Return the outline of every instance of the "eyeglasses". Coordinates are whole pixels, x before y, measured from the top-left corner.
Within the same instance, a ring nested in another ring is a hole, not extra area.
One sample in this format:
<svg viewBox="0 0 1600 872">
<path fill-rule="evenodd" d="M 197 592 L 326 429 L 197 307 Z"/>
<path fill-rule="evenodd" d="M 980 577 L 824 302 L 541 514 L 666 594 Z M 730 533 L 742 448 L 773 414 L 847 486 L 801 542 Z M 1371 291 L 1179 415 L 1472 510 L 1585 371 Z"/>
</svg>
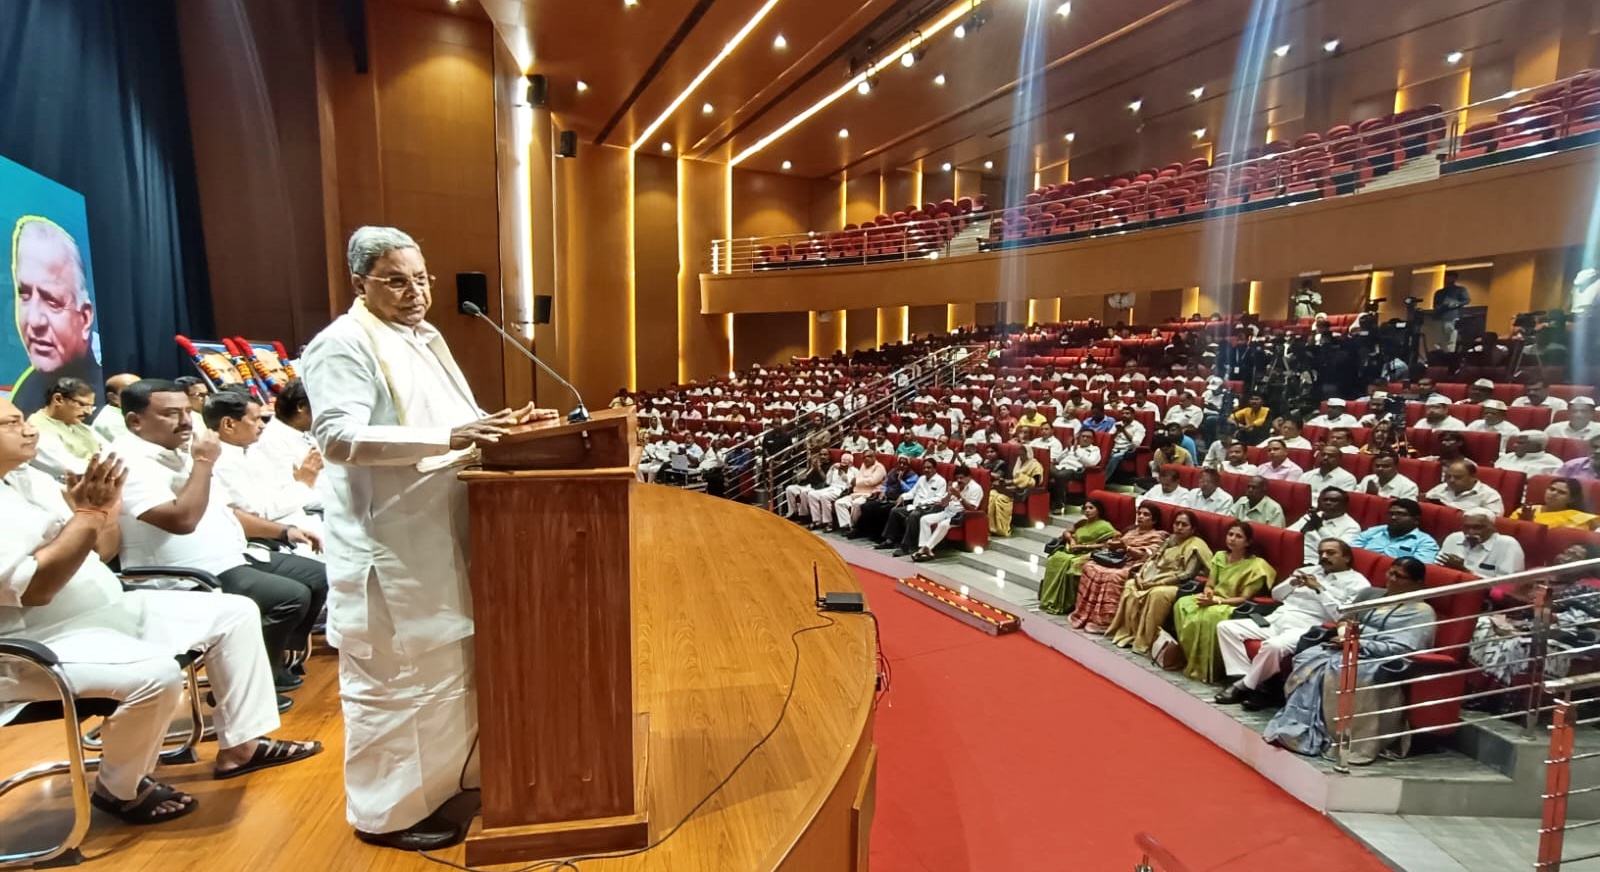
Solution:
<svg viewBox="0 0 1600 872">
<path fill-rule="evenodd" d="M 419 290 L 427 291 L 437 279 L 435 275 L 419 274 L 412 276 L 401 275 L 387 276 L 363 275 L 363 277 L 377 281 L 394 293 L 403 293 L 414 287 Z"/>
</svg>

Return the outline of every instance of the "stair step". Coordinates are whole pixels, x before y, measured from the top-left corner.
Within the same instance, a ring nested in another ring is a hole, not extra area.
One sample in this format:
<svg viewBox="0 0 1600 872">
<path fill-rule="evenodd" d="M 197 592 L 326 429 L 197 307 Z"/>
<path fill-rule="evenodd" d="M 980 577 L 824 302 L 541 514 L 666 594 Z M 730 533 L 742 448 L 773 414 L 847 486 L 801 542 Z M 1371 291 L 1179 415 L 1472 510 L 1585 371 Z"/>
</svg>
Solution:
<svg viewBox="0 0 1600 872">
<path fill-rule="evenodd" d="M 956 555 L 955 563 L 973 569 L 992 577 L 996 577 L 996 570 L 1005 571 L 1005 583 L 1009 585 L 1014 584 L 1037 594 L 1043 571 L 1043 564 L 1032 566 L 1026 560 L 993 551 L 986 551 L 982 556 L 963 551 Z"/>
</svg>

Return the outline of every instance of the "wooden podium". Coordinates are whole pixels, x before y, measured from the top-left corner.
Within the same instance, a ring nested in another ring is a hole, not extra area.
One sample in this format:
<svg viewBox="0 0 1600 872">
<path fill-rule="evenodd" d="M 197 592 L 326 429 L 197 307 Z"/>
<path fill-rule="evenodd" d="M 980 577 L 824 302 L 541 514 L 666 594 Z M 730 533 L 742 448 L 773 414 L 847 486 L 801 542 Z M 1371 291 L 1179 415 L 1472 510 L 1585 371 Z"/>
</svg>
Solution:
<svg viewBox="0 0 1600 872">
<path fill-rule="evenodd" d="M 482 810 L 467 836 L 466 861 L 471 866 L 644 847 L 649 831 L 636 766 L 644 743 L 636 750 L 631 586 L 633 567 L 631 492 L 637 461 L 636 422 L 632 409 L 598 411 L 590 421 L 572 425 L 560 419 L 519 426 L 498 444 L 482 450 L 482 468 L 464 471 L 470 506 L 471 569 L 482 782 Z"/>
</svg>

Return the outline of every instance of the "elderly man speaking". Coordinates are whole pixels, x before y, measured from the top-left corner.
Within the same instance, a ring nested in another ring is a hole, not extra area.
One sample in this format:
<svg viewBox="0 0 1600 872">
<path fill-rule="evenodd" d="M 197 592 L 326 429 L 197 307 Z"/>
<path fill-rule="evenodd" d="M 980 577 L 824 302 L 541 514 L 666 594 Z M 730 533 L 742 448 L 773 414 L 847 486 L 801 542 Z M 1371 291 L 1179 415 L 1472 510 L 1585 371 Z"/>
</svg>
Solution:
<svg viewBox="0 0 1600 872">
<path fill-rule="evenodd" d="M 433 284 L 417 242 L 396 228 L 361 227 L 348 240 L 348 265 L 356 298 L 350 310 L 317 335 L 302 356 L 302 374 L 315 413 L 311 432 L 324 457 L 325 552 L 330 583 L 328 639 L 340 652 L 340 685 L 346 729 L 345 773 L 348 819 L 364 842 L 406 850 L 437 849 L 463 840 L 465 828 L 437 813 L 467 783 L 477 721 L 467 554 L 467 497 L 456 471 L 514 424 L 557 415 L 530 407 L 488 415 L 480 408 L 439 332 L 426 321 Z"/>
</svg>

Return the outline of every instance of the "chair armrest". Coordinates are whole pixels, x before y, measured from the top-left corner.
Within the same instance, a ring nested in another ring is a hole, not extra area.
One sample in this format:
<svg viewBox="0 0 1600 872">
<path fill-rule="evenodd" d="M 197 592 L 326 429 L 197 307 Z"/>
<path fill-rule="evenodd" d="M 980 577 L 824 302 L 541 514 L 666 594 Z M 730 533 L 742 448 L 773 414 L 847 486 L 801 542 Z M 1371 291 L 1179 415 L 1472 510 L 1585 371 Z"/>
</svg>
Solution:
<svg viewBox="0 0 1600 872">
<path fill-rule="evenodd" d="M 1460 659 L 1448 652 L 1430 652 L 1408 655 L 1407 658 L 1414 668 L 1424 667 L 1429 669 L 1448 670 L 1459 668 L 1461 664 Z"/>
<path fill-rule="evenodd" d="M 137 589 L 138 585 L 129 585 L 130 581 L 160 578 L 179 578 L 195 581 L 203 590 L 212 591 L 221 590 L 221 584 L 217 577 L 204 571 L 182 567 L 160 566 L 122 568 L 117 573 L 125 588 L 132 587 Z"/>
<path fill-rule="evenodd" d="M 8 656 L 30 661 L 42 667 L 51 667 L 59 665 L 59 660 L 52 650 L 44 644 L 32 640 L 12 637 L 0 638 L 0 656 Z"/>
</svg>

